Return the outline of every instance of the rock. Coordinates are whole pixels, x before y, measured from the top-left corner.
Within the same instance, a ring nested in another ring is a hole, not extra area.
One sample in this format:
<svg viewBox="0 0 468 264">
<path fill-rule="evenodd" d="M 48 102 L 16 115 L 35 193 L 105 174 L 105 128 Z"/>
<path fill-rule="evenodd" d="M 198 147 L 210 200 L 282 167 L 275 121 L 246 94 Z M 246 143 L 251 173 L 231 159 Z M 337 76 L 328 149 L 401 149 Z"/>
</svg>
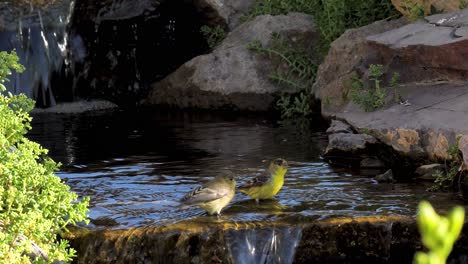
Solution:
<svg viewBox="0 0 468 264">
<path fill-rule="evenodd" d="M 366 37 L 372 35 L 388 31 L 399 27 L 405 24 L 404 19 L 389 21 L 379 21 L 357 29 L 348 29 L 345 33 L 332 43 L 328 54 L 323 63 L 321 63 L 318 69 L 316 80 L 312 88 L 314 96 L 322 102 L 322 114 L 326 117 L 333 116 L 333 113 L 336 108 L 346 103 L 349 96 L 349 90 L 351 86 L 351 79 L 354 74 L 353 72 L 358 68 L 363 59 L 367 57 L 369 52 L 366 42 Z"/>
<path fill-rule="evenodd" d="M 385 164 L 380 160 L 374 157 L 375 158 L 364 158 L 360 163 L 360 168 L 381 168 L 385 167 Z"/>
<path fill-rule="evenodd" d="M 255 3 L 255 0 L 197 0 L 193 2 L 197 8 L 200 12 L 204 14 L 204 23 L 208 25 L 227 25 L 230 30 L 234 29 L 239 23 L 240 16 L 247 14 Z"/>
<path fill-rule="evenodd" d="M 352 166 L 359 165 L 359 161 L 364 157 L 373 152 L 372 148 L 373 149 L 377 143 L 377 140 L 373 137 L 369 135 L 361 134 L 338 133 L 336 134 L 332 134 L 328 136 L 329 140 L 328 146 L 326 148 L 324 153 L 324 157 L 328 159 L 332 163 L 340 164 L 342 161 L 346 161 L 347 164 Z"/>
<path fill-rule="evenodd" d="M 463 162 L 461 169 L 465 171 L 468 170 L 468 135 L 462 135 L 459 140 L 458 142 L 459 150 L 460 150 L 462 154 Z"/>
<path fill-rule="evenodd" d="M 198 221 L 194 219 L 162 227 L 133 228 L 128 230 L 82 230 L 74 229 L 65 236 L 70 240 L 70 245 L 78 251 L 74 263 L 191 263 L 259 263 L 257 262 L 243 262 L 238 259 L 247 259 L 254 260 L 259 258 L 271 260 L 281 258 L 277 263 L 387 263 L 389 259 L 398 260 L 394 263 L 411 263 L 415 251 L 422 247 L 415 220 L 396 216 L 371 216 L 367 217 L 345 218 L 343 217 L 318 221 L 314 218 L 300 217 L 300 227 L 293 225 L 299 220 L 262 222 L 241 222 L 233 223 L 222 221 Z M 455 252 L 465 245 L 466 239 L 461 238 L 454 247 Z M 241 250 L 248 242 L 256 248 L 255 252 Z M 273 246 L 264 249 L 265 244 Z M 291 234 L 299 234 L 291 238 Z M 290 259 L 282 259 L 289 255 Z M 288 239 L 275 239 L 279 237 Z"/>
<path fill-rule="evenodd" d="M 182 108 L 189 108 L 220 109 L 224 108 L 241 110 L 264 111 L 271 108 L 275 98 L 281 89 L 271 81 L 268 76 L 278 65 L 247 49 L 247 45 L 253 41 L 258 40 L 265 46 L 271 45 L 273 32 L 277 33 L 292 40 L 293 44 L 302 49 L 311 50 L 316 40 L 317 32 L 312 17 L 304 14 L 292 13 L 288 15 L 270 16 L 271 15 L 258 16 L 252 21 L 243 24 L 230 33 L 222 43 L 214 49 L 212 53 L 199 56 L 187 62 L 161 81 L 154 84 L 151 91 L 144 104 L 151 105 L 167 105 Z"/>
<path fill-rule="evenodd" d="M 437 163 L 450 158 L 447 152 L 449 147 L 457 143 L 457 138 L 461 135 L 468 135 L 468 119 L 466 118 L 468 94 L 468 83 L 466 79 L 468 68 L 466 61 L 468 57 L 468 37 L 457 37 L 452 34 L 468 23 L 468 8 L 457 12 L 427 17 L 427 22 L 422 21 L 406 25 L 398 21 L 388 22 L 380 22 L 346 33 L 332 44 L 332 49 L 319 69 L 317 81 L 314 85 L 314 94 L 321 100 L 323 115 L 343 120 L 357 131 L 370 131 L 376 139 L 388 146 L 399 156 L 407 159 L 414 165 L 418 166 L 429 161 Z M 348 99 L 343 101 L 343 94 L 348 94 L 351 87 L 349 77 L 353 72 L 365 81 L 369 79 L 368 67 L 372 64 L 382 64 L 383 74 L 380 86 L 386 86 L 393 73 L 400 73 L 401 80 L 397 90 L 409 104 L 404 105 L 391 102 L 393 90 L 388 90 L 387 105 L 372 112 L 366 112 Z M 356 50 L 356 57 L 349 56 L 353 50 Z M 379 28 L 381 32 L 377 34 L 375 28 Z M 415 168 L 408 168 L 413 172 Z"/>
<path fill-rule="evenodd" d="M 52 107 L 46 108 L 36 108 L 31 111 L 32 114 L 55 113 L 53 114 L 78 114 L 87 112 L 106 111 L 115 110 L 119 107 L 117 105 L 111 102 L 103 100 L 93 100 L 91 101 L 79 101 L 67 103 L 60 103 Z"/>
<path fill-rule="evenodd" d="M 351 128 L 348 124 L 343 123 L 342 121 L 336 120 L 332 120 L 330 126 L 326 131 L 327 134 L 344 133 L 353 133 L 352 129 Z"/>
<path fill-rule="evenodd" d="M 367 37 L 369 53 L 374 55 L 364 59 L 364 65 L 368 65 L 371 63 L 382 63 L 387 74 L 386 79 L 390 78 L 392 73 L 397 72 L 400 74 L 400 83 L 426 82 L 437 80 L 454 80 L 465 81 L 468 67 L 464 60 L 468 57 L 468 51 L 466 47 L 468 44 L 468 35 L 463 35 L 463 28 L 468 26 L 468 8 L 457 12 L 436 15 L 427 17 L 425 22 L 412 23 L 389 31 Z M 457 32 L 462 36 L 456 36 Z"/>
<path fill-rule="evenodd" d="M 418 179 L 424 180 L 433 181 L 436 179 L 436 175 L 439 173 L 444 173 L 446 168 L 444 164 L 433 164 L 423 165 L 421 166 L 416 169 L 415 174 L 418 175 Z"/>
<path fill-rule="evenodd" d="M 375 180 L 380 183 L 391 183 L 395 182 L 395 180 L 393 176 L 393 173 L 391 169 L 390 169 L 385 172 L 386 173 L 380 174 L 374 177 Z"/>
<path fill-rule="evenodd" d="M 442 12 L 451 12 L 459 9 L 460 4 L 460 0 L 402 0 L 391 0 L 392 3 L 399 12 L 405 15 L 410 16 L 412 15 L 410 11 L 411 7 L 418 6 L 423 7 L 424 13 L 426 16 L 435 12 L 439 13 Z"/>
<path fill-rule="evenodd" d="M 347 263 L 351 264 L 366 263 L 411 263 L 416 251 L 421 251 L 423 247 L 416 221 L 411 218 L 396 216 L 375 216 L 349 218 L 343 217 L 321 220 L 311 217 L 294 217 L 289 221 L 274 220 L 266 222 L 247 222 L 201 221 L 193 219 L 163 227 L 134 228 L 127 230 L 87 230 L 71 229 L 70 233 L 65 234 L 65 238 L 69 239 L 71 246 L 77 250 L 77 257 L 73 262 L 78 264 L 111 263 L 228 263 L 265 263 L 265 259 L 275 263 Z M 468 229 L 464 228 L 454 247 L 448 263 L 456 259 L 466 259 L 466 247 L 468 243 Z M 255 251 L 247 251 L 247 246 L 255 247 Z M 241 259 L 253 260 L 249 262 L 242 262 Z"/>
</svg>

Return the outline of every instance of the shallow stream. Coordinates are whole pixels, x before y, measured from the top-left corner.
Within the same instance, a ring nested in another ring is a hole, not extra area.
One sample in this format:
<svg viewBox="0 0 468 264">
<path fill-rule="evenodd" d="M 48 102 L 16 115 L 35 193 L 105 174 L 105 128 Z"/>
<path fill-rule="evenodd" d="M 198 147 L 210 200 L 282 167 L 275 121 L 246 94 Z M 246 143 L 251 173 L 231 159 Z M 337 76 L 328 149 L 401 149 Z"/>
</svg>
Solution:
<svg viewBox="0 0 468 264">
<path fill-rule="evenodd" d="M 426 199 L 433 202 L 438 209 L 444 210 L 460 202 L 453 194 L 431 193 L 425 191 L 429 184 L 414 183 L 378 184 L 369 176 L 378 172 L 355 171 L 345 168 L 334 168 L 324 162 L 320 155 L 327 143 L 327 137 L 324 132 L 325 127 L 322 121 L 313 121 L 309 124 L 294 125 L 280 124 L 267 118 L 237 114 L 213 113 L 156 112 L 148 111 L 122 112 L 76 115 L 35 115 L 29 137 L 50 150 L 50 156 L 63 164 L 58 174 L 63 179 L 81 196 L 91 196 L 90 215 L 92 228 L 125 228 L 152 225 L 167 225 L 189 218 L 206 217 L 203 211 L 195 207 L 187 209 L 178 208 L 177 200 L 201 182 L 227 170 L 231 170 L 238 175 L 236 182 L 241 183 L 265 169 L 268 160 L 281 157 L 287 160 L 290 166 L 283 188 L 274 200 L 256 203 L 240 193 L 236 194 L 234 200 L 222 213 L 221 221 L 272 221 L 287 217 L 305 216 L 320 219 L 339 217 L 386 215 L 414 216 L 416 212 L 416 206 L 419 200 Z"/>
</svg>

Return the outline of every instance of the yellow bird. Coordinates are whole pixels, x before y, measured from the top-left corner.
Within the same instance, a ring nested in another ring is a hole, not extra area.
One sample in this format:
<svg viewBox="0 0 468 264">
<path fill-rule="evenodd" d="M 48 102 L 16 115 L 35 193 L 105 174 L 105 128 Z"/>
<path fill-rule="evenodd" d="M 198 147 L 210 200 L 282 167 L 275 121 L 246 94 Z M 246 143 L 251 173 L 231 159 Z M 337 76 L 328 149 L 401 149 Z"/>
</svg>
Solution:
<svg viewBox="0 0 468 264">
<path fill-rule="evenodd" d="M 235 190 L 236 182 L 233 175 L 221 175 L 223 176 L 218 176 L 212 180 L 205 183 L 201 186 L 196 188 L 192 191 L 186 194 L 180 201 L 183 205 L 195 205 L 200 207 L 206 211 L 210 215 L 216 214 L 219 216 L 222 209 L 229 204 L 229 203 L 233 198 L 235 194 Z"/>
<path fill-rule="evenodd" d="M 280 158 L 271 162 L 268 168 L 265 172 L 253 179 L 238 187 L 239 191 L 250 196 L 251 198 L 256 200 L 257 202 L 261 199 L 270 199 L 274 197 L 280 190 L 284 183 L 284 177 L 287 171 L 288 167 L 286 160 Z"/>
</svg>

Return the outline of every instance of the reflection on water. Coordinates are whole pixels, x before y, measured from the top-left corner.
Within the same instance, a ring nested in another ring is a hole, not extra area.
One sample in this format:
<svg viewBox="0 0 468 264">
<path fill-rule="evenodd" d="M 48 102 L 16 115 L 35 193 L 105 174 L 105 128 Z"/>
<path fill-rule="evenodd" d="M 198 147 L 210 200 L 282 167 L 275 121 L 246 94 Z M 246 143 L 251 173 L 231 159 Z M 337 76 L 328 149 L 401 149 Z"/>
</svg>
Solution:
<svg viewBox="0 0 468 264">
<path fill-rule="evenodd" d="M 75 116 L 48 115 L 35 117 L 30 137 L 50 149 L 50 156 L 64 164 L 59 174 L 80 196 L 91 196 L 91 215 L 93 227 L 120 228 L 150 225 L 168 225 L 188 218 L 205 217 L 203 210 L 196 207 L 180 209 L 177 202 L 184 194 L 204 181 L 226 170 L 230 170 L 239 175 L 236 181 L 240 184 L 266 167 L 266 161 L 279 157 L 286 158 L 290 166 L 283 189 L 273 200 L 256 203 L 241 194 L 237 194 L 233 201 L 222 213 L 221 221 L 270 221 L 299 215 L 319 219 L 346 216 L 395 215 L 414 215 L 417 202 L 423 198 L 433 202 L 441 209 L 449 208 L 456 202 L 450 194 L 427 193 L 423 184 L 403 183 L 379 185 L 370 178 L 348 170 L 332 168 L 320 158 L 321 149 L 326 145 L 326 137 L 320 124 L 314 123 L 309 130 L 298 131 L 288 126 L 281 127 L 263 118 L 231 115 L 218 115 L 178 113 L 154 113 L 141 111 Z M 280 235 L 282 231 L 276 230 L 269 237 Z M 246 231 L 245 238 L 256 243 Z"/>
</svg>

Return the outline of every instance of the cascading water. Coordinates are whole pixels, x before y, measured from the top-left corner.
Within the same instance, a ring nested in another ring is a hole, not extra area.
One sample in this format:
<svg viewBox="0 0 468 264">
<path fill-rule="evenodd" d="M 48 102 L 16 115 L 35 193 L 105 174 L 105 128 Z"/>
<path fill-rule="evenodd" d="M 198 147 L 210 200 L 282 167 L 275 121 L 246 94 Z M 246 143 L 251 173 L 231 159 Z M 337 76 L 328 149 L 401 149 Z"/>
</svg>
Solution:
<svg viewBox="0 0 468 264">
<path fill-rule="evenodd" d="M 56 96 L 54 96 L 54 90 L 51 84 L 51 79 L 54 74 L 61 72 L 63 66 L 70 63 L 69 45 L 67 27 L 71 20 L 74 3 L 72 0 L 61 0 L 57 1 L 47 1 L 38 3 L 38 1 L 8 1 L 0 3 L 0 13 L 3 21 L 0 33 L 0 50 L 7 51 L 16 50 L 21 62 L 27 69 L 21 74 L 14 74 L 6 85 L 8 90 L 15 94 L 23 93 L 30 97 L 36 99 L 36 106 L 50 106 L 56 104 Z"/>
<path fill-rule="evenodd" d="M 235 264 L 243 264 L 256 263 L 269 264 L 292 263 L 295 251 L 301 236 L 301 229 L 298 227 L 272 227 L 274 228 L 238 230 L 228 230 L 226 236 L 227 236 L 226 241 L 229 241 L 228 246 L 231 256 Z"/>
<path fill-rule="evenodd" d="M 188 60 L 206 51 L 208 47 L 200 31 L 204 14 L 198 12 L 194 4 L 181 0 L 162 1 L 142 0 L 109 0 L 103 1 L 81 0 L 23 0 L 0 2 L 0 51 L 9 51 L 15 49 L 20 58 L 20 63 L 26 67 L 26 71 L 21 74 L 14 74 L 6 87 L 13 93 L 24 93 L 37 101 L 36 106 L 43 107 L 51 106 L 58 102 L 95 98 L 105 99 L 123 105 L 135 105 L 144 98 L 152 83 L 161 79 Z"/>
</svg>

